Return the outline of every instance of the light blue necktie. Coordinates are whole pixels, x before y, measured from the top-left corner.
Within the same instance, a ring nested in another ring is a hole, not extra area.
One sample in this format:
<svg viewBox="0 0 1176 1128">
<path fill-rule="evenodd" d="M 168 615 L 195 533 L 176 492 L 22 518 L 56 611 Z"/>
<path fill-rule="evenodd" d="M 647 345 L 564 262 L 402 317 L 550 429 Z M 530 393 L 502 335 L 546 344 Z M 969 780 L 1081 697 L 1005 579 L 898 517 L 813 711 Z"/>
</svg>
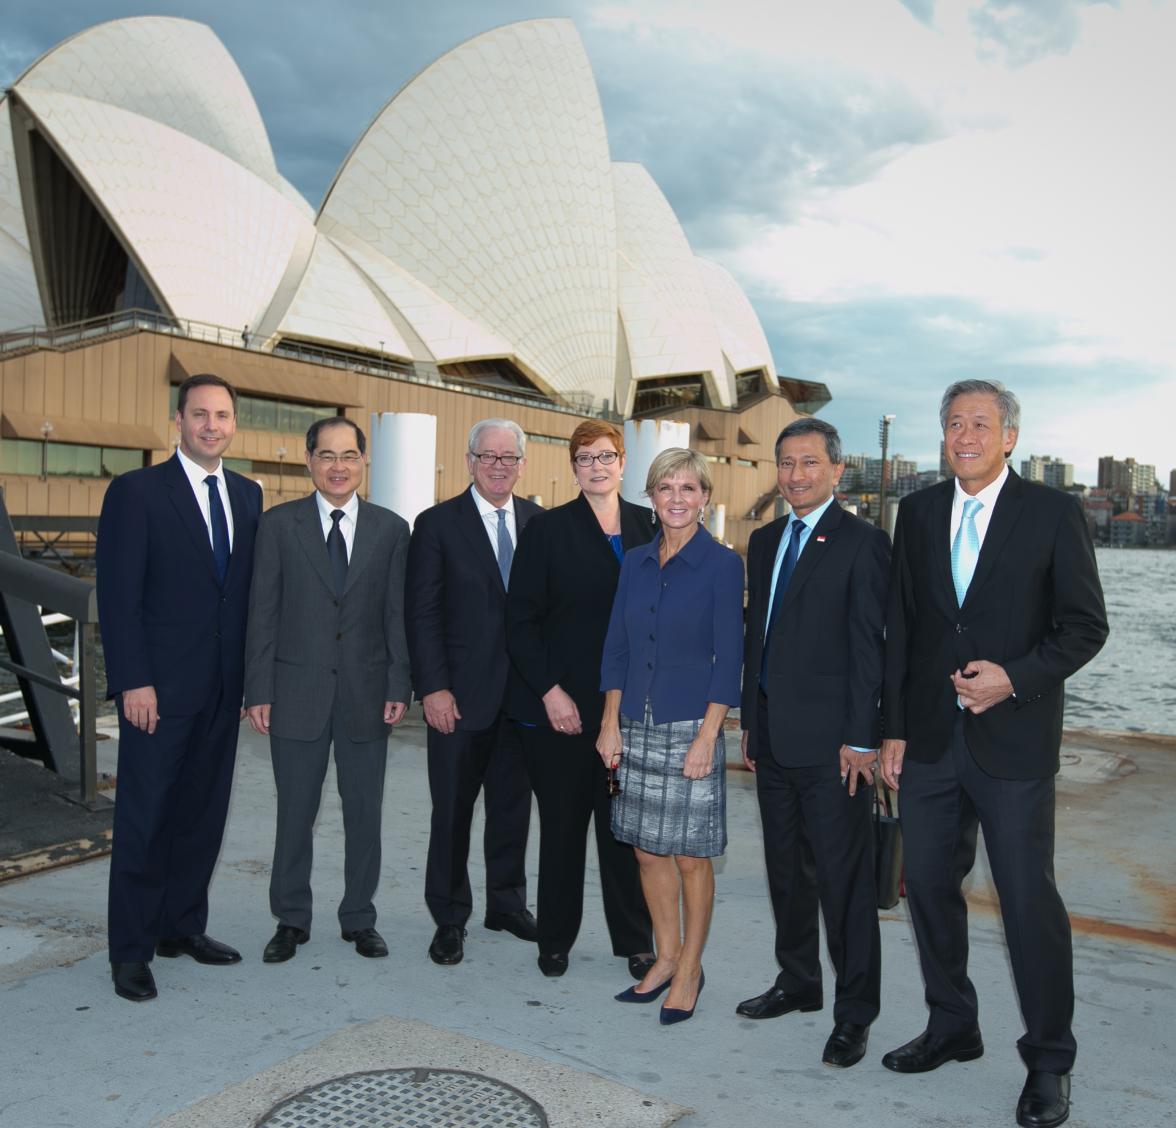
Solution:
<svg viewBox="0 0 1176 1128">
<path fill-rule="evenodd" d="M 504 586 L 509 587 L 509 575 L 514 552 L 514 548 L 506 522 L 506 514 L 504 508 L 498 508 L 497 513 L 498 522 L 497 529 L 497 559 Z"/>
<path fill-rule="evenodd" d="M 978 532 L 975 523 L 975 515 L 982 507 L 982 503 L 974 498 L 964 501 L 962 518 L 951 549 L 951 570 L 958 603 L 962 606 L 975 570 L 980 548 Z"/>
</svg>

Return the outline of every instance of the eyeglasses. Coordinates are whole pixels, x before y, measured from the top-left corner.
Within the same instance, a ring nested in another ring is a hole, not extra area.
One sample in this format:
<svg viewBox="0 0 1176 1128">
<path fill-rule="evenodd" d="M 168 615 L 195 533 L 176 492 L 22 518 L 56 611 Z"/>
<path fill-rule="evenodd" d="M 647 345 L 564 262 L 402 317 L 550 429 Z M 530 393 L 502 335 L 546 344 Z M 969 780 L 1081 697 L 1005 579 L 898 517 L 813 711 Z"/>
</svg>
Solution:
<svg viewBox="0 0 1176 1128">
<path fill-rule="evenodd" d="M 596 460 L 602 465 L 611 465 L 620 457 L 617 451 L 613 450 L 599 452 L 594 454 L 585 452 L 576 454 L 573 459 L 574 463 L 583 468 L 591 467 Z"/>
<path fill-rule="evenodd" d="M 618 776 L 618 769 L 615 767 L 607 767 L 607 794 L 610 798 L 618 796 L 622 794 L 622 790 Z"/>
<path fill-rule="evenodd" d="M 497 455 L 489 452 L 475 453 L 471 452 L 471 456 L 475 458 L 484 466 L 491 466 L 499 462 L 504 468 L 512 468 L 522 461 L 522 456 L 514 454 Z"/>
<path fill-rule="evenodd" d="M 313 458 L 320 464 L 324 466 L 332 466 L 339 462 L 349 467 L 361 463 L 363 455 L 355 451 L 350 451 L 340 454 L 330 451 L 318 451 L 313 454 Z"/>
</svg>

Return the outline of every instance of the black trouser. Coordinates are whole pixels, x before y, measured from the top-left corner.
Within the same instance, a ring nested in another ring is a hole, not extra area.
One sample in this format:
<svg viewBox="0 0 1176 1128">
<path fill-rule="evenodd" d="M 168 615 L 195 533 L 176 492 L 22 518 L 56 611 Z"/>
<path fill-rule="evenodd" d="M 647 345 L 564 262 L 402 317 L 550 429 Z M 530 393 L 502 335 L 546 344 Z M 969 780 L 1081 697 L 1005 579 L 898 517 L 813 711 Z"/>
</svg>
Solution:
<svg viewBox="0 0 1176 1128">
<path fill-rule="evenodd" d="M 934 764 L 905 760 L 900 797 L 907 899 L 918 947 L 930 1015 L 927 1029 L 948 1037 L 977 1023 L 978 1008 L 975 989 L 967 974 L 968 943 L 967 908 L 961 884 L 974 864 L 978 826 L 983 828 L 993 880 L 998 894 L 1007 946 L 1026 1030 L 1017 1046 L 1028 1069 L 1062 1073 L 1071 1070 L 1077 1048 L 1071 1029 L 1074 1002 L 1071 935 L 1068 916 L 1055 884 L 1053 864 L 1055 798 L 1054 779 L 1004 780 L 989 776 L 978 767 L 965 744 L 962 712 L 956 722 L 949 751 Z"/>
<path fill-rule="evenodd" d="M 484 850 L 487 882 L 486 911 L 510 914 L 527 909 L 525 860 L 531 809 L 531 793 L 517 728 L 502 716 L 488 729 L 443 734 L 430 727 L 427 734 L 429 784 L 432 803 L 431 827 L 425 881 L 425 900 L 436 924 L 464 926 L 471 914 L 473 901 L 468 869 L 471 824 L 479 792 L 485 791 Z"/>
<path fill-rule="evenodd" d="M 575 736 L 556 733 L 546 726 L 521 727 L 523 748 L 540 815 L 540 862 L 537 905 L 540 952 L 547 954 L 568 953 L 574 944 L 582 921 L 588 821 L 594 817 L 604 910 L 614 955 L 624 956 L 653 951 L 652 926 L 641 888 L 637 862 L 632 847 L 618 842 L 611 832 L 606 770 L 595 746 L 599 729 L 592 729 Z"/>
<path fill-rule="evenodd" d="M 872 788 L 859 782 L 856 795 L 849 797 L 836 761 L 816 766 L 785 767 L 776 761 L 771 753 L 766 699 L 761 693 L 757 720 L 756 775 L 769 888 L 776 925 L 777 986 L 790 994 L 812 996 L 821 994 L 818 907 L 824 916 L 829 953 L 836 975 L 834 1021 L 869 1025 L 879 1013 L 881 958 L 874 869 L 874 850 L 870 803 Z"/>
</svg>

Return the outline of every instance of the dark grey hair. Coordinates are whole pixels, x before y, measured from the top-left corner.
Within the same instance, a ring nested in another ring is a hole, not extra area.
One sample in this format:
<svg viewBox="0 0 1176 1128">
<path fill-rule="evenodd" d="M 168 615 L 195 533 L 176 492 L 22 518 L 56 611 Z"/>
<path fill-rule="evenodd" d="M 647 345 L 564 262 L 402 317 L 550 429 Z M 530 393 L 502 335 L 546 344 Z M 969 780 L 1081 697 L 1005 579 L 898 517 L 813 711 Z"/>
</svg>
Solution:
<svg viewBox="0 0 1176 1128">
<path fill-rule="evenodd" d="M 779 463 L 781 447 L 785 440 L 803 435 L 818 434 L 824 437 L 827 454 L 831 463 L 838 464 L 843 461 L 843 457 L 840 437 L 836 428 L 823 420 L 811 417 L 806 417 L 795 420 L 784 428 L 777 437 L 775 445 L 775 461 Z"/>
<path fill-rule="evenodd" d="M 999 381 L 973 379 L 955 382 L 947 388 L 942 397 L 939 414 L 941 430 L 945 430 L 953 401 L 959 396 L 976 394 L 991 395 L 995 397 L 1001 417 L 1002 431 L 1007 434 L 1011 430 L 1019 431 L 1020 409 L 1018 398 Z"/>
<path fill-rule="evenodd" d="M 491 418 L 482 420 L 474 424 L 469 434 L 468 441 L 468 453 L 477 454 L 483 432 L 490 429 L 503 429 L 511 432 L 515 436 L 519 457 L 525 457 L 526 436 L 521 426 L 515 421 L 502 418 Z"/>
<path fill-rule="evenodd" d="M 362 456 L 366 451 L 366 438 L 362 429 L 352 420 L 342 415 L 336 415 L 318 419 L 311 424 L 306 433 L 306 452 L 313 454 L 316 450 L 321 432 L 326 428 L 341 425 L 351 426 L 354 430 L 357 449 Z"/>
<path fill-rule="evenodd" d="M 713 483 L 705 456 L 693 450 L 675 447 L 665 449 L 657 454 L 652 461 L 647 474 L 645 490 L 646 495 L 651 497 L 658 483 L 677 474 L 686 473 L 694 475 L 703 491 L 709 494 L 713 491 Z"/>
</svg>

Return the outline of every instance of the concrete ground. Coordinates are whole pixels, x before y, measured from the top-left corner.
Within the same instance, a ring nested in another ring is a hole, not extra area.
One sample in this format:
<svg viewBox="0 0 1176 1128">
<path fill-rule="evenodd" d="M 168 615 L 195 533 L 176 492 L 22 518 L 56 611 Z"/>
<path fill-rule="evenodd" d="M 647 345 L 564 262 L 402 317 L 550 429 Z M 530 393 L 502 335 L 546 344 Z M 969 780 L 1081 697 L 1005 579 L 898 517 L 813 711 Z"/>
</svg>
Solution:
<svg viewBox="0 0 1176 1128">
<path fill-rule="evenodd" d="M 616 1005 L 611 996 L 630 983 L 624 963 L 609 954 L 595 868 L 590 866 L 584 926 L 567 976 L 551 981 L 537 972 L 534 947 L 481 927 L 481 860 L 472 859 L 476 906 L 462 965 L 442 969 L 426 958 L 433 927 L 422 898 L 429 806 L 424 765 L 424 730 L 416 720 L 392 736 L 385 801 L 383 877 L 377 903 L 391 958 L 365 961 L 340 940 L 333 914 L 343 872 L 341 816 L 333 784 L 327 785 L 316 837 L 315 888 L 322 904 L 310 942 L 286 965 L 263 965 L 260 956 L 273 927 L 266 900 L 275 803 L 267 746 L 243 727 L 234 795 L 222 857 L 212 889 L 211 934 L 242 949 L 245 960 L 229 968 L 203 967 L 186 958 L 154 961 L 160 999 L 139 1006 L 116 998 L 110 985 L 104 935 L 107 860 L 97 859 L 0 884 L 0 1125 L 4 1128 L 129 1128 L 157 1124 L 246 1128 L 280 1100 L 328 1077 L 371 1069 L 433 1065 L 482 1072 L 514 1085 L 543 1105 L 552 1124 L 725 1126 L 1010 1125 L 1024 1073 L 1013 1043 L 1022 1031 L 984 860 L 972 877 L 972 974 L 980 995 L 986 1056 L 921 1076 L 897 1076 L 880 1066 L 881 1054 L 923 1030 L 925 1013 L 913 941 L 903 906 L 883 914 L 883 1005 L 866 1059 L 848 1072 L 826 1068 L 818 1060 L 832 1023 L 828 974 L 825 1011 L 754 1023 L 734 1016 L 736 1002 L 769 986 L 776 974 L 753 779 L 741 770 L 729 772 L 729 852 L 717 863 L 717 904 L 706 957 L 707 985 L 693 1021 L 662 1029 L 655 1008 Z M 1176 1046 L 1176 902 L 1171 874 L 1176 824 L 1171 815 L 1176 740 L 1069 734 L 1058 796 L 1057 878 L 1074 920 L 1078 1051 L 1071 1122 L 1074 1126 L 1130 1128 L 1176 1123 L 1171 1063 Z M 113 741 L 101 745 L 108 768 Z"/>
</svg>

